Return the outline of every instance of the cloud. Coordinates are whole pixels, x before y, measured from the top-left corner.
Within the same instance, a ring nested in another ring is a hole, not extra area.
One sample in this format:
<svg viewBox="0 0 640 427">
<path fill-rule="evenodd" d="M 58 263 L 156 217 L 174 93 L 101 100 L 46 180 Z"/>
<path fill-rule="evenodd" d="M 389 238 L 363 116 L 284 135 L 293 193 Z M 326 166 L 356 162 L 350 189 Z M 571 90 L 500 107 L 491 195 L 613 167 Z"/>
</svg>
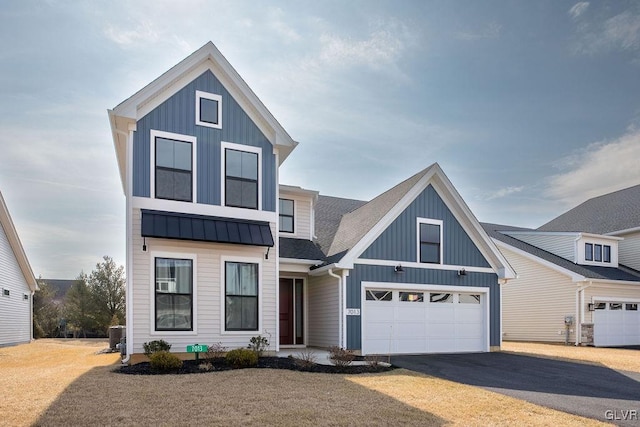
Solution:
<svg viewBox="0 0 640 427">
<path fill-rule="evenodd" d="M 636 52 L 640 51 L 640 13 L 628 10 L 600 22 L 581 20 L 576 29 L 576 36 L 572 46 L 574 53 L 580 54 L 593 55 L 610 52 Z"/>
<path fill-rule="evenodd" d="M 471 41 L 485 39 L 495 39 L 499 37 L 501 33 L 502 29 L 502 25 L 495 22 L 491 22 L 479 31 L 475 32 L 468 31 L 460 32 L 455 33 L 454 37 L 460 40 Z"/>
<path fill-rule="evenodd" d="M 561 160 L 557 165 L 565 171 L 550 178 L 548 188 L 546 192 L 551 198 L 569 205 L 576 205 L 590 198 L 632 186 L 640 183 L 640 171 L 637 166 L 638 158 L 640 158 L 640 131 L 631 131 L 614 141 L 591 144 L 584 150 Z"/>
<path fill-rule="evenodd" d="M 135 27 L 135 29 L 127 30 L 110 25 L 105 28 L 104 32 L 107 38 L 120 45 L 127 46 L 137 43 L 154 43 L 160 39 L 160 35 L 151 22 L 144 20 L 136 23 L 132 23 L 131 27 Z"/>
<path fill-rule="evenodd" d="M 521 192 L 524 188 L 524 186 L 507 186 L 509 187 L 504 187 L 486 195 L 485 200 L 492 200 L 502 198 L 508 196 L 512 194 Z"/>
<path fill-rule="evenodd" d="M 572 6 L 568 13 L 571 18 L 575 20 L 579 18 L 587 9 L 589 6 L 589 2 L 586 2 L 582 1 L 584 2 L 579 2 Z"/>
<path fill-rule="evenodd" d="M 301 40 L 301 36 L 295 29 L 290 26 L 283 20 L 284 14 L 283 10 L 279 8 L 274 8 L 276 9 L 271 9 L 268 13 L 267 26 L 277 34 L 287 43 L 297 42 L 297 41 Z"/>
</svg>

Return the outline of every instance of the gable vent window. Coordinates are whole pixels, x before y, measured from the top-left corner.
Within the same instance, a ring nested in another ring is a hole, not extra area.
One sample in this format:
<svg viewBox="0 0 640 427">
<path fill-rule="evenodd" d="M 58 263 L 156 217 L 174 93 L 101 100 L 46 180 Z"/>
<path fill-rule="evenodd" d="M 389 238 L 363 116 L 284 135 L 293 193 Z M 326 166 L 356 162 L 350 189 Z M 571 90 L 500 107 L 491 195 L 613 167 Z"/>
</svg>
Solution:
<svg viewBox="0 0 640 427">
<path fill-rule="evenodd" d="M 286 199 L 279 199 L 279 224 L 281 232 L 294 233 L 294 201 Z"/>
<path fill-rule="evenodd" d="M 418 225 L 418 252 L 419 262 L 424 263 L 430 263 L 439 264 L 442 262 L 441 257 L 442 225 L 442 221 L 432 220 L 419 220 Z"/>
<path fill-rule="evenodd" d="M 197 125 L 220 129 L 222 128 L 222 97 L 219 95 L 200 91 L 196 91 L 196 123 Z"/>
<path fill-rule="evenodd" d="M 174 140 L 160 137 L 155 137 L 155 198 L 192 202 L 192 192 L 193 183 L 192 166 L 192 145 L 190 142 Z"/>
</svg>

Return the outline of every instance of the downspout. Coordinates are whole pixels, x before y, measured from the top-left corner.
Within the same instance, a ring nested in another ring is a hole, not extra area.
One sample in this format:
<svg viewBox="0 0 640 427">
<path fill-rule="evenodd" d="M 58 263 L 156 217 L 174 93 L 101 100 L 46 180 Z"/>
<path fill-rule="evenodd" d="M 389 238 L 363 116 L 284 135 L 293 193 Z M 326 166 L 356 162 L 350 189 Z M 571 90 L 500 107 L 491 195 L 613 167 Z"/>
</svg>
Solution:
<svg viewBox="0 0 640 427">
<path fill-rule="evenodd" d="M 580 342 L 581 342 L 582 324 L 584 321 L 584 290 L 590 287 L 591 283 L 589 285 L 585 285 L 581 287 L 576 290 L 576 323 L 575 332 L 576 330 L 575 339 L 575 346 L 579 346 Z"/>
<path fill-rule="evenodd" d="M 338 342 L 339 346 L 344 348 L 343 342 L 345 341 L 344 339 L 343 326 L 345 322 L 344 315 L 345 312 L 344 307 L 345 301 L 343 290 L 343 280 L 342 276 L 335 274 L 331 268 L 328 271 L 329 276 L 333 277 L 338 279 L 339 306 L 339 314 L 338 318 L 339 322 L 338 329 Z"/>
<path fill-rule="evenodd" d="M 30 338 L 30 342 L 34 342 L 33 327 L 33 300 L 35 293 L 35 291 L 30 291 Z"/>
</svg>

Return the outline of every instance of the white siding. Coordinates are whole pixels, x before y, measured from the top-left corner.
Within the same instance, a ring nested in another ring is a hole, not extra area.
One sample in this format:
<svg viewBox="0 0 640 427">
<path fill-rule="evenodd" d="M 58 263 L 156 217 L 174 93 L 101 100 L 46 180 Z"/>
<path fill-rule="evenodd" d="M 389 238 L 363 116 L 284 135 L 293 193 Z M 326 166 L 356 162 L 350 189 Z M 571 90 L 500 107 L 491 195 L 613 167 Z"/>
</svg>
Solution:
<svg viewBox="0 0 640 427">
<path fill-rule="evenodd" d="M 309 276 L 308 293 L 308 346 L 324 348 L 339 345 L 339 318 L 340 314 L 339 307 L 339 290 L 338 279 L 332 277 L 328 275 L 318 276 L 320 277 Z"/>
<path fill-rule="evenodd" d="M 4 228 L 0 224 L 0 270 L 2 274 L 2 280 L 0 280 L 0 346 L 18 343 L 29 342 L 31 338 L 31 292 L 7 237 Z M 8 290 L 10 295 L 4 296 L 3 289 Z M 30 297 L 24 300 L 24 294 Z"/>
<path fill-rule="evenodd" d="M 624 237 L 624 239 L 618 243 L 619 257 L 619 263 L 637 270 L 640 270 L 640 232 L 619 237 Z"/>
<path fill-rule="evenodd" d="M 503 302 L 503 340 L 526 341 L 565 342 L 565 330 L 564 319 L 566 315 L 575 315 L 575 292 L 578 286 L 571 282 L 569 277 L 512 251 L 500 247 L 501 251 L 518 274 L 518 278 L 509 280 L 507 284 L 501 287 Z M 575 334 L 571 332 L 570 337 L 571 342 L 575 342 Z M 575 325 L 571 328 L 576 331 Z"/>
<path fill-rule="evenodd" d="M 172 344 L 172 351 L 185 353 L 187 344 L 204 344 L 209 345 L 219 342 L 230 349 L 247 346 L 250 338 L 259 334 L 267 337 L 271 343 L 271 349 L 274 349 L 278 338 L 276 334 L 276 321 L 277 317 L 276 290 L 278 281 L 276 275 L 276 259 L 272 250 L 268 260 L 264 260 L 266 248 L 250 246 L 230 245 L 162 239 L 146 238 L 147 252 L 142 251 L 143 240 L 141 235 L 141 218 L 139 209 L 133 209 L 133 270 L 131 274 L 133 278 L 133 353 L 142 353 L 142 343 L 154 340 L 163 339 Z M 194 328 L 198 332 L 154 332 L 153 309 L 153 301 L 154 287 L 152 273 L 152 252 L 167 252 L 193 254 L 197 257 L 196 261 L 194 307 Z M 259 303 L 259 314 L 262 320 L 262 327 L 261 331 L 245 332 L 222 332 L 224 325 L 223 305 L 224 291 L 221 283 L 222 277 L 221 262 L 223 257 L 231 260 L 235 257 L 247 257 L 259 259 L 262 267 L 261 286 L 261 297 Z M 271 223 L 271 229 L 275 231 L 275 224 Z"/>
<path fill-rule="evenodd" d="M 517 233 L 511 234 L 508 232 L 503 233 L 509 235 L 515 238 L 540 248 L 569 260 L 575 263 L 575 242 L 577 235 L 552 235 L 536 233 L 534 234 L 521 234 Z"/>
<path fill-rule="evenodd" d="M 280 198 L 294 201 L 294 233 L 290 233 L 280 232 L 280 236 L 298 238 L 308 240 L 312 240 L 311 231 L 311 206 L 312 202 L 311 198 L 296 194 L 289 194 L 281 191 Z"/>
<path fill-rule="evenodd" d="M 608 287 L 591 286 L 585 290 L 585 306 L 589 303 L 594 302 L 594 300 L 605 301 L 618 302 L 632 301 L 640 302 L 640 284 L 635 285 Z M 588 311 L 587 307 L 585 307 L 585 323 L 589 323 L 593 322 L 593 312 Z M 617 297 L 619 300 L 615 301 Z"/>
</svg>

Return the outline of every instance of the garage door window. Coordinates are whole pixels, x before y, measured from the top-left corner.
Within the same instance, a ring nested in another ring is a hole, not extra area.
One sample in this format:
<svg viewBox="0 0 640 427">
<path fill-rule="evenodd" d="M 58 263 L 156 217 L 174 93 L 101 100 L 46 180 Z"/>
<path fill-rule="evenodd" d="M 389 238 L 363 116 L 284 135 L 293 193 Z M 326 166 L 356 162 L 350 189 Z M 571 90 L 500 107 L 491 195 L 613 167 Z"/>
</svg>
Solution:
<svg viewBox="0 0 640 427">
<path fill-rule="evenodd" d="M 371 301 L 391 301 L 392 299 L 392 291 L 386 290 L 367 290 L 366 295 L 366 300 Z"/>
<path fill-rule="evenodd" d="M 423 293 L 401 292 L 399 294 L 400 301 L 413 302 L 423 302 L 424 300 Z"/>
<path fill-rule="evenodd" d="M 620 303 L 610 303 L 610 310 L 622 310 L 622 304 Z"/>
<path fill-rule="evenodd" d="M 626 310 L 629 311 L 637 311 L 638 309 L 638 304 L 634 303 L 630 303 L 626 304 Z"/>
<path fill-rule="evenodd" d="M 480 304 L 480 295 L 478 294 L 459 294 L 459 303 L 464 304 Z"/>
<path fill-rule="evenodd" d="M 595 303 L 594 306 L 594 310 L 605 310 L 606 308 L 606 303 L 602 302 L 598 303 Z"/>
<path fill-rule="evenodd" d="M 453 303 L 453 294 L 449 293 L 430 293 L 430 302 L 433 303 Z"/>
</svg>

